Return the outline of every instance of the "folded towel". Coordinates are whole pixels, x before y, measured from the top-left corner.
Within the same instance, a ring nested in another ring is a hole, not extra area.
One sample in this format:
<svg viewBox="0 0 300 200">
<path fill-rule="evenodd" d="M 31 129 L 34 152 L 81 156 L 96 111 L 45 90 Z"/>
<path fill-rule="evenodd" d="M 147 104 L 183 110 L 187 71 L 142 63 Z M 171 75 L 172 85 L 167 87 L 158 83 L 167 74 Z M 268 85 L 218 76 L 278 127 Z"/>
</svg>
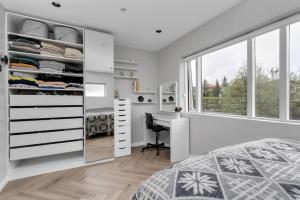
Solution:
<svg viewBox="0 0 300 200">
<path fill-rule="evenodd" d="M 65 57 L 74 58 L 78 58 L 78 59 L 82 58 L 82 52 L 80 50 L 73 48 L 67 47 L 65 50 Z"/>
</svg>

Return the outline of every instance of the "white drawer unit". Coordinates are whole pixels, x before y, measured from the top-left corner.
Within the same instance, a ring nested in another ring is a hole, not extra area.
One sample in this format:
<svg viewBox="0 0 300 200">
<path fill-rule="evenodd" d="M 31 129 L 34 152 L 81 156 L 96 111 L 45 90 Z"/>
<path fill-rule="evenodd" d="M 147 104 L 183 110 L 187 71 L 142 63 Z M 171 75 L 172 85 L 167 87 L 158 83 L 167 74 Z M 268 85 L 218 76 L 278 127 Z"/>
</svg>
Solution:
<svg viewBox="0 0 300 200">
<path fill-rule="evenodd" d="M 61 95 L 10 95 L 10 106 L 23 106 L 21 107 L 30 106 L 66 106 L 79 105 L 83 105 L 83 97 L 81 96 Z"/>
<path fill-rule="evenodd" d="M 31 108 L 10 108 L 10 120 L 34 119 L 55 118 L 80 117 L 83 117 L 83 108 L 81 107 L 34 107 L 36 108 L 29 107 Z"/>
<path fill-rule="evenodd" d="M 131 155 L 131 104 L 130 99 L 115 99 L 114 104 L 115 115 L 114 117 L 115 121 L 114 125 L 115 129 L 115 157 L 119 157 Z"/>
<path fill-rule="evenodd" d="M 80 141 L 68 142 L 51 144 L 45 145 L 41 145 L 28 147 L 16 148 L 10 149 L 10 159 L 11 161 L 23 159 L 38 157 L 56 154 L 67 153 L 67 152 L 82 151 L 83 149 L 83 142 L 82 140 Z"/>
<path fill-rule="evenodd" d="M 32 132 L 46 131 L 55 130 L 72 129 L 83 128 L 83 118 L 75 118 L 73 119 L 61 119 L 41 120 L 20 121 L 16 121 L 10 122 L 10 133 L 13 134 L 15 133 Z"/>
</svg>

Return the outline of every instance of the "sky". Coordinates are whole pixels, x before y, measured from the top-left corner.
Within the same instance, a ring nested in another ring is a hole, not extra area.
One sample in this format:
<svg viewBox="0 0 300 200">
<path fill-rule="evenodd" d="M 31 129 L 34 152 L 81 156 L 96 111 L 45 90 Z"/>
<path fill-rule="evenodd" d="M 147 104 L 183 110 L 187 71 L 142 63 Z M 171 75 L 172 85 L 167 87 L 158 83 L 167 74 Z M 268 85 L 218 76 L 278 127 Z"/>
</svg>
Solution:
<svg viewBox="0 0 300 200">
<path fill-rule="evenodd" d="M 202 56 L 202 72 L 203 80 L 206 79 L 210 84 L 215 84 L 217 78 L 221 84 L 224 75 L 230 81 L 235 77 L 241 66 L 246 65 L 247 61 L 247 42 L 245 41 L 240 43 L 239 43 L 217 51 Z M 270 69 L 279 67 L 279 29 L 271 32 L 261 35 L 255 38 L 256 61 L 257 65 L 261 65 L 265 71 L 270 71 Z M 291 71 L 300 73 L 300 21 L 298 23 L 291 25 L 290 36 L 290 61 Z M 193 82 L 196 80 L 194 78 Z"/>
</svg>

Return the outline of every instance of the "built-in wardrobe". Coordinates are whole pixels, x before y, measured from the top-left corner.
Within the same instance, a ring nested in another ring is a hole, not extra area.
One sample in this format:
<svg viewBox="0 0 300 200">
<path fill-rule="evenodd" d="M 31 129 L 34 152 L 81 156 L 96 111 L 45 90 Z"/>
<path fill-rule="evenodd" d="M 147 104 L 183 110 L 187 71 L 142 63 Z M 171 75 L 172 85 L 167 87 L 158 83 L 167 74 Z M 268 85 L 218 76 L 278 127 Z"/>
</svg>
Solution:
<svg viewBox="0 0 300 200">
<path fill-rule="evenodd" d="M 0 88 L 0 107 L 1 111 L 0 124 L 0 190 L 10 180 L 66 169 L 113 160 L 115 156 L 124 156 L 130 154 L 130 128 L 130 105 L 128 100 L 119 99 L 114 102 L 114 55 L 113 36 L 109 34 L 22 15 L 6 12 L 1 7 L 0 12 L 0 51 L 1 55 Z M 115 116 L 114 107 L 119 108 L 120 116 Z M 116 133 L 125 136 L 115 138 Z M 126 148 L 122 145 L 125 140 Z M 115 124 L 115 118 L 119 120 Z M 126 129 L 119 128 L 125 126 Z"/>
</svg>

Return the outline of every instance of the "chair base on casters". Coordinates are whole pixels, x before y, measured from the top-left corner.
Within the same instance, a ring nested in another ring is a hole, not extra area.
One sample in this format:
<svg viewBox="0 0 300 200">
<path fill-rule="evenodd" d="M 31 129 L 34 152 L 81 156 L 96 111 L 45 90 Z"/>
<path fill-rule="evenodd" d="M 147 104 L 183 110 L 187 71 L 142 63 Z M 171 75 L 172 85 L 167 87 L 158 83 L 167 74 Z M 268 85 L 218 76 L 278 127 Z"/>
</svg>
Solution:
<svg viewBox="0 0 300 200">
<path fill-rule="evenodd" d="M 160 153 L 159 150 L 167 150 L 171 148 L 167 147 L 166 147 L 164 143 L 159 144 L 155 144 L 147 143 L 147 144 L 146 146 L 142 148 L 141 152 L 144 152 L 144 150 L 149 149 L 156 149 L 156 154 L 158 157 Z"/>
</svg>

